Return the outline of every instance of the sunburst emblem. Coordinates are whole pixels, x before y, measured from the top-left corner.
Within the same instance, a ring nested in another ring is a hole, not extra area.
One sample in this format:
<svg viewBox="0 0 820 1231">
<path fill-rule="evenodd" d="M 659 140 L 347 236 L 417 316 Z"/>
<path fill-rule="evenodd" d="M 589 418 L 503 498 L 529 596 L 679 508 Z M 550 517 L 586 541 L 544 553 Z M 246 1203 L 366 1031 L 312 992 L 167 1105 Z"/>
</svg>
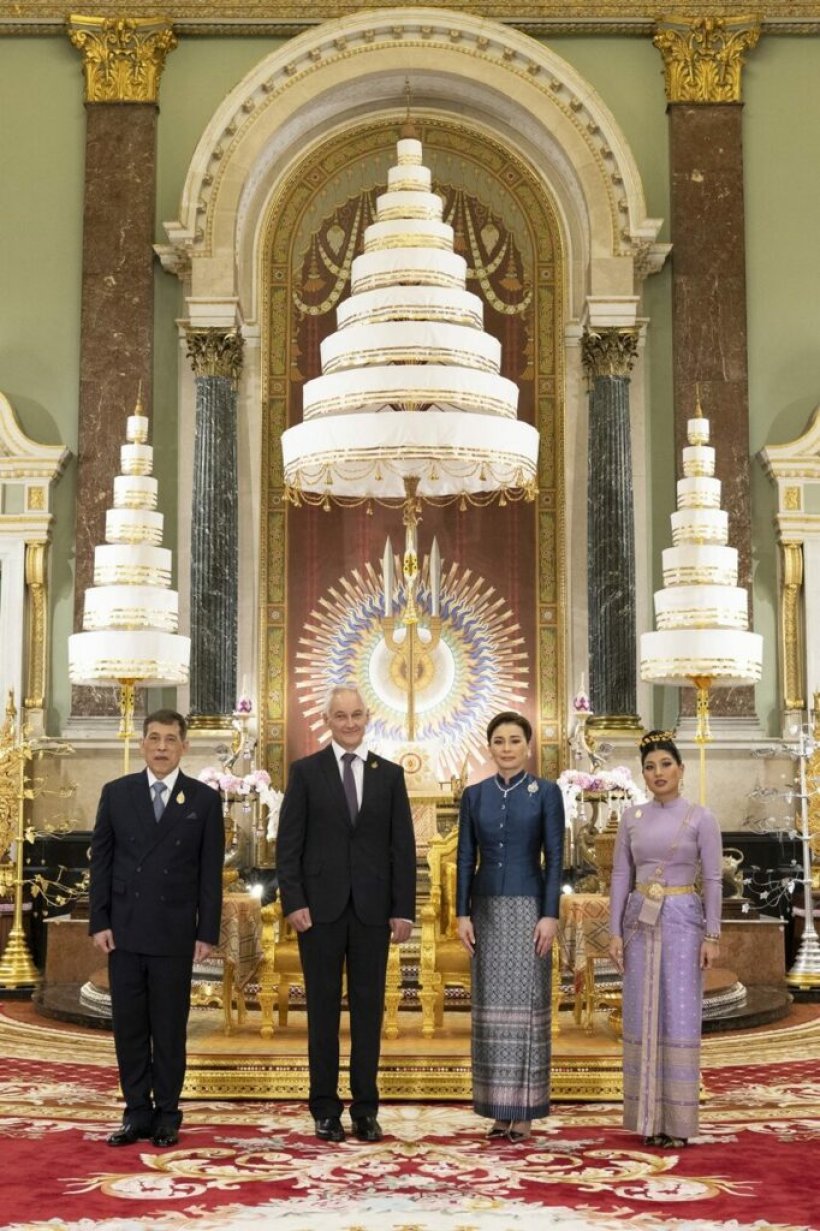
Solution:
<svg viewBox="0 0 820 1231">
<path fill-rule="evenodd" d="M 438 743 L 440 770 L 447 776 L 461 772 L 466 759 L 479 764 L 484 757 L 486 722 L 498 710 L 521 707 L 527 693 L 529 666 L 524 636 L 506 602 L 485 579 L 453 562 L 442 580 L 440 590 L 441 633 L 438 643 L 420 665 L 415 700 L 418 740 Z M 387 647 L 382 635 L 383 595 L 380 579 L 369 562 L 363 572 L 355 569 L 328 589 L 306 622 L 297 653 L 296 684 L 302 707 L 310 726 L 326 739 L 321 712 L 329 688 L 340 680 L 356 680 L 372 714 L 368 742 L 377 746 L 405 741 L 406 690 L 393 653 Z M 416 603 L 422 613 L 429 611 L 429 560 L 424 560 Z M 402 610 L 404 603 L 403 585 L 399 584 L 394 595 L 394 611 Z M 401 559 L 395 557 L 396 577 L 401 578 Z"/>
</svg>

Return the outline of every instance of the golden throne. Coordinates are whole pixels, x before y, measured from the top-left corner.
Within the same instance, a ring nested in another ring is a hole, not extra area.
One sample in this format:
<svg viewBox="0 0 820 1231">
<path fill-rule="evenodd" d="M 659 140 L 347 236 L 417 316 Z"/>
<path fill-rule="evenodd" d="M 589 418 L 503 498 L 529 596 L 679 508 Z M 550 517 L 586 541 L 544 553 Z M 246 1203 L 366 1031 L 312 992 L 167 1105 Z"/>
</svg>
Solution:
<svg viewBox="0 0 820 1231">
<path fill-rule="evenodd" d="M 427 857 L 430 873 L 430 898 L 421 909 L 420 999 L 422 1011 L 422 1035 L 429 1038 L 443 1023 L 445 989 L 450 986 L 460 987 L 469 993 L 471 985 L 471 958 L 458 938 L 456 926 L 456 852 L 458 835 L 457 826 L 446 836 L 434 835 L 430 842 Z"/>
<path fill-rule="evenodd" d="M 275 999 L 278 1009 L 278 1023 L 280 1027 L 287 1027 L 290 992 L 292 986 L 302 987 L 304 982 L 296 932 L 283 916 L 281 902 L 278 897 L 275 902 L 263 908 L 263 943 L 265 954 L 264 969 L 260 977 L 260 1003 L 264 1016 L 266 1007 L 272 1021 L 272 1006 Z M 384 1033 L 388 1039 L 398 1038 L 398 1013 L 401 997 L 401 971 L 398 945 L 390 944 L 386 978 Z M 346 976 L 343 976 L 342 993 L 346 995 Z"/>
</svg>

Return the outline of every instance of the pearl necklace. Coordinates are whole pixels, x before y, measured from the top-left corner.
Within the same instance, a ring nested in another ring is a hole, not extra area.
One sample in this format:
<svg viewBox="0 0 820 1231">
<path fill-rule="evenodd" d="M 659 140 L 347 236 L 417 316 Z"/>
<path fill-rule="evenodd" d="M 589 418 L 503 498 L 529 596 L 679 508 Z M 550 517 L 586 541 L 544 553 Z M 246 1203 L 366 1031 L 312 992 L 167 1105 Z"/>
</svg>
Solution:
<svg viewBox="0 0 820 1231">
<path fill-rule="evenodd" d="M 510 787 L 506 787 L 501 786 L 498 779 L 498 775 L 494 775 L 494 781 L 497 787 L 501 792 L 505 801 L 508 794 L 528 779 L 528 774 L 525 772 L 519 780 Z"/>
</svg>

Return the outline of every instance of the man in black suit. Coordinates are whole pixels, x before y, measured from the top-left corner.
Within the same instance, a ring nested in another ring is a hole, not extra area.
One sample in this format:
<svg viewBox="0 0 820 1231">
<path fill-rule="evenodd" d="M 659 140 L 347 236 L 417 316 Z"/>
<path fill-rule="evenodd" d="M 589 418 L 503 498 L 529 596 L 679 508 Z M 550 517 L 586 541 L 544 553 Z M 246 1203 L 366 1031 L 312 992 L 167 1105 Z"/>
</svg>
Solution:
<svg viewBox="0 0 820 1231">
<path fill-rule="evenodd" d="M 361 1141 L 379 1141 L 377 1074 L 389 943 L 409 939 L 415 910 L 416 859 L 412 820 L 402 767 L 369 752 L 363 738 L 369 715 L 356 684 L 344 684 L 332 690 L 323 714 L 332 735 L 331 746 L 293 763 L 281 809 L 277 845 L 277 868 L 283 912 L 297 932 L 306 990 L 310 1080 L 309 1104 L 318 1139 L 341 1142 L 345 1135 L 340 1118 L 343 1106 L 338 1096 L 339 1032 L 343 968 L 346 964 L 351 1041 L 350 1070 L 352 1130 Z"/>
<path fill-rule="evenodd" d="M 185 719 L 173 710 L 158 710 L 144 719 L 141 749 L 147 769 L 118 779 L 103 787 L 91 843 L 90 932 L 96 945 L 108 955 L 115 1046 L 125 1106 L 122 1126 L 108 1138 L 108 1145 L 121 1146 L 149 1137 L 156 1146 L 176 1145 L 181 1117 L 178 1104 L 185 1074 L 187 1025 L 193 962 L 203 960 L 220 938 L 224 829 L 219 795 L 211 787 L 185 775 L 178 766 L 187 747 Z"/>
</svg>

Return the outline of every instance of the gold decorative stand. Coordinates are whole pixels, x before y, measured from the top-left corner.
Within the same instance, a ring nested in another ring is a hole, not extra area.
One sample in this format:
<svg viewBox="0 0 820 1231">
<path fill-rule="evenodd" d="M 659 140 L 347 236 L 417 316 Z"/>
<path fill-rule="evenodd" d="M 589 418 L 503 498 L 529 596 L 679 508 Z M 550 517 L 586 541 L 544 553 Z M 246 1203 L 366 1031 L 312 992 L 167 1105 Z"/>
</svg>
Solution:
<svg viewBox="0 0 820 1231">
<path fill-rule="evenodd" d="M 136 679 L 126 678 L 117 681 L 118 695 L 118 704 L 120 715 L 120 724 L 117 737 L 123 741 L 123 774 L 128 774 L 130 770 L 130 743 L 133 733 L 133 718 L 135 707 Z"/>
<path fill-rule="evenodd" d="M 699 801 L 702 807 L 706 805 L 706 746 L 711 740 L 711 732 L 709 720 L 709 691 L 713 683 L 713 677 L 707 676 L 695 675 L 688 678 L 697 691 L 696 708 L 697 724 L 696 728 L 695 741 L 699 748 Z"/>
<path fill-rule="evenodd" d="M 12 928 L 0 965 L 0 988 L 17 989 L 34 987 L 39 979 L 39 972 L 32 958 L 23 930 L 24 848 L 28 836 L 25 821 L 25 801 L 33 798 L 33 791 L 27 783 L 26 766 L 32 755 L 24 727 L 18 727 L 13 690 L 9 690 L 5 721 L 0 734 L 0 854 L 10 850 L 12 841 L 15 847 L 13 860 L 0 868 L 4 884 L 14 889 L 14 912 Z"/>
<path fill-rule="evenodd" d="M 407 736 L 410 741 L 416 740 L 416 694 L 430 685 L 434 675 L 434 666 L 431 656 L 441 640 L 441 619 L 438 608 L 439 599 L 438 580 L 438 550 L 435 539 L 431 551 L 431 612 L 423 629 L 416 598 L 420 579 L 417 530 L 420 519 L 421 501 L 417 498 L 418 477 L 405 477 L 404 482 L 406 495 L 403 507 L 403 520 L 405 527 L 405 548 L 402 567 L 405 589 L 405 605 L 398 622 L 392 613 L 392 548 L 388 538 L 383 562 L 384 615 L 381 624 L 386 646 L 392 652 L 391 678 L 394 684 L 407 695 Z"/>
</svg>

